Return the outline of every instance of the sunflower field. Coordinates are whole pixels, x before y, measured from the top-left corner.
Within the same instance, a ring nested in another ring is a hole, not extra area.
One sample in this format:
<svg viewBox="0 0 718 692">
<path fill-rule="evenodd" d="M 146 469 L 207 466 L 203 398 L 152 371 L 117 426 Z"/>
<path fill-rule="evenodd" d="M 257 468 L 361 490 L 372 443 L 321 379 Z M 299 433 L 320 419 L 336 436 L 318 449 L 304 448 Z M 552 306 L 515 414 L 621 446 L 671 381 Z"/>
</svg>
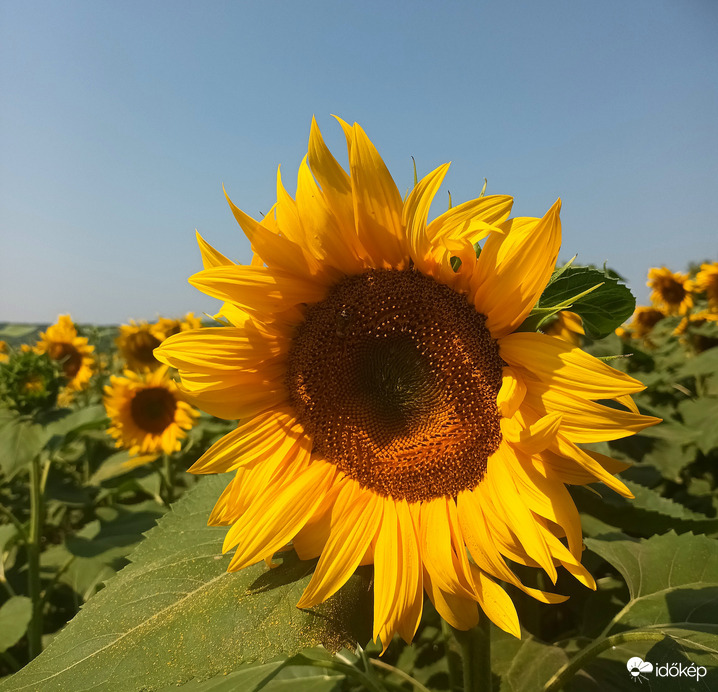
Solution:
<svg viewBox="0 0 718 692">
<path fill-rule="evenodd" d="M 75 324 L 68 314 L 50 326 L 0 325 L 0 692 L 87 690 L 281 691 L 392 690 L 572 691 L 718 689 L 718 263 L 706 261 L 678 274 L 665 267 L 648 271 L 652 305 L 639 308 L 620 276 L 609 269 L 556 262 L 560 241 L 559 202 L 541 219 L 510 219 L 510 198 L 480 195 L 427 223 L 428 208 L 446 170 L 437 168 L 402 200 L 363 130 L 344 124 L 350 149 L 351 174 L 337 168 L 314 129 L 295 202 L 279 184 L 277 212 L 257 223 L 229 202 L 256 253 L 252 266 L 240 267 L 199 238 L 205 269 L 191 281 L 224 304 L 218 316 L 167 318 L 112 327 Z M 298 220 L 312 215 L 336 233 L 319 249 L 297 235 Z M 382 208 L 367 209 L 372 186 L 382 189 Z M 312 174 L 325 191 L 325 207 L 315 205 Z"/>
</svg>

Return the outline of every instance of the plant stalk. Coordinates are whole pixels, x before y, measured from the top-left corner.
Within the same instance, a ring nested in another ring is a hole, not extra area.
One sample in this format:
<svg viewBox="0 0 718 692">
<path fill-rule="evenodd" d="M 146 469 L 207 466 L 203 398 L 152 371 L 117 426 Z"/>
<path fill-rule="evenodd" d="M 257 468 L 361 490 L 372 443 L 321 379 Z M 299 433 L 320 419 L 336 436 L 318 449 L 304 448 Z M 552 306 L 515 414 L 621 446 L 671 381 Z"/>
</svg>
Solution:
<svg viewBox="0 0 718 692">
<path fill-rule="evenodd" d="M 467 631 L 453 630 L 456 639 L 460 645 L 463 671 L 463 692 L 491 692 L 492 686 L 491 657 L 490 626 L 489 619 L 481 612 L 478 625 Z"/>
<path fill-rule="evenodd" d="M 628 642 L 637 641 L 662 641 L 667 636 L 661 631 L 635 630 L 617 634 L 599 641 L 592 645 L 586 647 L 560 669 L 554 675 L 545 685 L 544 692 L 557 692 L 562 689 L 569 680 L 590 661 L 609 648 Z"/>
<path fill-rule="evenodd" d="M 43 605 L 41 597 L 40 558 L 43 517 L 43 490 L 42 475 L 39 456 L 32 459 L 30 467 L 30 483 L 31 507 L 30 528 L 26 543 L 28 559 L 28 593 L 32 603 L 32 614 L 28 629 L 29 660 L 33 659 L 40 654 L 42 649 L 43 613 Z"/>
</svg>

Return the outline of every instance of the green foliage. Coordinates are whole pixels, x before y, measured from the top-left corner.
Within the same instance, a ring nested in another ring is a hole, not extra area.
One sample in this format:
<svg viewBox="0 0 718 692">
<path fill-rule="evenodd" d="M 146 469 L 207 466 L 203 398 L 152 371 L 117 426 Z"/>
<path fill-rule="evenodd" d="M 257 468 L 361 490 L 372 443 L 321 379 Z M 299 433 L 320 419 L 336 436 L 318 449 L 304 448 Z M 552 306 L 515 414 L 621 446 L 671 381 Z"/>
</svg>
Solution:
<svg viewBox="0 0 718 692">
<path fill-rule="evenodd" d="M 621 283 L 615 273 L 605 268 L 601 270 L 591 267 L 573 266 L 573 260 L 554 272 L 539 301 L 522 326 L 521 331 L 534 331 L 539 329 L 555 315 L 562 310 L 569 310 L 581 316 L 587 337 L 597 339 L 607 336 L 632 315 L 636 303 L 629 289 Z"/>
<path fill-rule="evenodd" d="M 357 624 L 357 613 L 366 613 L 367 582 L 358 573 L 335 600 L 310 612 L 297 609 L 295 605 L 311 576 L 313 565 L 298 561 L 293 553 L 287 553 L 281 566 L 267 571 L 263 563 L 236 573 L 226 572 L 229 557 L 220 558 L 224 529 L 206 526 L 207 509 L 222 491 L 227 478 L 209 476 L 184 497 L 135 550 L 127 567 L 87 604 L 75 619 L 57 636 L 47 650 L 7 682 L 0 691 L 40 688 L 44 690 L 95 689 L 124 691 L 138 685 L 150 690 L 229 672 L 242 664 L 268 661 L 282 654 L 291 656 L 309 644 L 321 644 L 334 649 L 367 636 L 367 622 Z M 103 540 L 117 546 L 118 532 L 105 531 L 84 542 L 78 542 L 70 548 L 91 558 L 97 551 L 105 552 Z M 354 622 L 357 631 L 347 629 Z"/>
</svg>

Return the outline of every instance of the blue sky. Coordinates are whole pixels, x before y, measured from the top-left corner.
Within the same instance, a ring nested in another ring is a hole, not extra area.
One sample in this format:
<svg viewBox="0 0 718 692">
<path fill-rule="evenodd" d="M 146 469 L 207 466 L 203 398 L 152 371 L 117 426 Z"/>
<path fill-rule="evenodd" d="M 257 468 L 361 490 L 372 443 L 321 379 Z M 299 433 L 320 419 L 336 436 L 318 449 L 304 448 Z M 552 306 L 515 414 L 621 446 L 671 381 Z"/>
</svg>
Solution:
<svg viewBox="0 0 718 692">
<path fill-rule="evenodd" d="M 646 301 L 645 274 L 650 265 L 682 269 L 691 261 L 718 258 L 718 3 L 713 0 L 644 0 L 484 2 L 318 2 L 133 2 L 0 0 L 0 321 L 48 322 L 67 311 L 79 322 L 112 323 L 215 310 L 217 304 L 188 285 L 186 278 L 201 267 L 193 229 L 236 261 L 249 261 L 249 249 L 222 196 L 222 182 L 238 206 L 257 217 L 272 206 L 277 165 L 291 191 L 315 114 L 329 144 L 341 160 L 346 158 L 343 137 L 331 114 L 361 123 L 384 157 L 402 192 L 412 184 L 412 155 L 421 174 L 452 160 L 444 187 L 457 203 L 477 196 L 486 176 L 489 192 L 514 195 L 516 215 L 542 215 L 559 195 L 563 201 L 564 259 L 579 252 L 579 262 L 607 263 L 626 276 L 640 301 Z M 443 212 L 449 196 L 441 191 L 432 213 Z"/>
</svg>

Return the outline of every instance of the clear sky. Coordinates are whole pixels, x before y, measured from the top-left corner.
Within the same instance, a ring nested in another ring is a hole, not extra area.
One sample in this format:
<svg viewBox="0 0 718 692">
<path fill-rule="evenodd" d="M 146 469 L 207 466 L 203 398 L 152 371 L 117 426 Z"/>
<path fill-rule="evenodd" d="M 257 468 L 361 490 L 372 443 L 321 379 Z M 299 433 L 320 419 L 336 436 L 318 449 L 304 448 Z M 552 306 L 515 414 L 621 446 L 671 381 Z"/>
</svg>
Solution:
<svg viewBox="0 0 718 692">
<path fill-rule="evenodd" d="M 626 277 L 641 301 L 646 301 L 645 274 L 650 265 L 683 269 L 691 260 L 718 259 L 718 2 L 714 0 L 664 0 L 384 1 L 269 1 L 241 2 L 0 0 L 0 321 L 48 322 L 68 311 L 79 322 L 108 323 L 215 311 L 218 304 L 187 285 L 187 277 L 201 268 L 193 229 L 236 261 L 249 262 L 250 251 L 223 198 L 222 182 L 237 205 L 257 218 L 272 206 L 277 165 L 291 191 L 306 146 L 313 113 L 339 160 L 347 160 L 343 136 L 331 113 L 361 124 L 381 152 L 402 193 L 412 184 L 412 155 L 422 176 L 444 161 L 454 162 L 444 184 L 455 204 L 478 195 L 486 176 L 489 192 L 513 195 L 515 215 L 541 216 L 559 195 L 563 201 L 564 259 L 579 252 L 579 262 L 607 263 Z M 441 191 L 432 214 L 443 212 L 449 196 Z"/>
</svg>

